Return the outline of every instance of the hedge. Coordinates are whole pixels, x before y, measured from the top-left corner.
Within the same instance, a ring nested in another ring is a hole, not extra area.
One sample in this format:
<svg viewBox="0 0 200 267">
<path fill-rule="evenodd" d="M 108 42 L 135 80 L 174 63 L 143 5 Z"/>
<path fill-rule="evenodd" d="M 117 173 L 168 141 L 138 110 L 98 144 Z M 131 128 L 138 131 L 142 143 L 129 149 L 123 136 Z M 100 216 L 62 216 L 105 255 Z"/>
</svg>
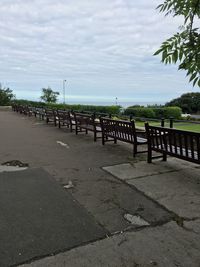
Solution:
<svg viewBox="0 0 200 267">
<path fill-rule="evenodd" d="M 168 118 L 168 120 L 171 116 L 172 117 L 176 119 L 180 119 L 181 117 L 182 112 L 181 108 L 177 107 L 164 107 L 162 108 L 157 108 L 153 109 L 155 113 L 156 118 Z"/>
<path fill-rule="evenodd" d="M 136 117 L 152 118 L 155 118 L 155 113 L 152 108 L 139 107 L 137 108 L 129 108 L 125 109 L 124 114 L 125 115 L 132 115 Z"/>
<path fill-rule="evenodd" d="M 119 114 L 121 110 L 121 106 L 101 106 L 89 105 L 71 104 L 73 105 L 65 104 L 60 104 L 48 103 L 32 101 L 24 100 L 16 100 L 12 102 L 20 105 L 24 105 L 38 107 L 45 107 L 57 109 L 67 109 L 81 111 L 86 111 L 102 113 L 115 114 Z"/>
<path fill-rule="evenodd" d="M 158 107 L 154 108 L 144 107 L 133 108 L 129 107 L 124 112 L 125 115 L 131 115 L 136 117 L 151 118 L 155 118 L 159 119 L 162 118 L 168 118 L 172 117 L 176 119 L 180 119 L 182 111 L 181 110 L 179 107 Z"/>
</svg>

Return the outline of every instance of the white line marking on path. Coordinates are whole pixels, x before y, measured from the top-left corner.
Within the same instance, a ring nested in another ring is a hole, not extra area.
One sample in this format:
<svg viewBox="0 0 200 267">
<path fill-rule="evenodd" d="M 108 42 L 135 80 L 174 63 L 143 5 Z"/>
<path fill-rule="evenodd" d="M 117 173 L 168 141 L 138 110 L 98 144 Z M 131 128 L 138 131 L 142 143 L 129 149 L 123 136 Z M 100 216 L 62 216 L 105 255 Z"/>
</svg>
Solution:
<svg viewBox="0 0 200 267">
<path fill-rule="evenodd" d="M 60 141 L 56 141 L 56 143 L 61 145 L 62 146 L 67 148 L 68 150 L 70 148 L 69 145 L 64 143 Z"/>
<path fill-rule="evenodd" d="M 27 167 L 23 167 L 13 166 L 4 166 L 0 165 L 0 173 L 3 172 L 9 172 L 22 171 L 27 169 Z"/>
</svg>

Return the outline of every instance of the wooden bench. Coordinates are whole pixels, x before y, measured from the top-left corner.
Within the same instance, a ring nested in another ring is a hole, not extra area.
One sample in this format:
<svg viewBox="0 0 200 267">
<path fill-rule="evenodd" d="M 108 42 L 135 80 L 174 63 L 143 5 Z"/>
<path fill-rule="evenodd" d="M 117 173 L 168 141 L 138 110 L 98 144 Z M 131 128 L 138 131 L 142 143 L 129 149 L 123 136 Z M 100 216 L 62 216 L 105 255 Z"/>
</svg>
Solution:
<svg viewBox="0 0 200 267">
<path fill-rule="evenodd" d="M 20 113 L 21 114 L 27 115 L 28 116 L 32 116 L 33 112 L 32 111 L 32 107 L 25 105 L 21 105 L 13 104 L 12 106 L 12 110 Z"/>
<path fill-rule="evenodd" d="M 41 107 L 32 107 L 32 111 L 35 117 L 37 117 L 37 116 L 42 120 L 44 120 L 45 114 L 45 109 Z"/>
<path fill-rule="evenodd" d="M 158 158 L 160 156 L 153 156 L 152 153 L 154 151 L 161 153 L 164 161 L 166 161 L 168 155 L 184 160 L 200 164 L 200 133 L 193 132 L 174 129 L 161 127 L 150 126 L 146 122 L 145 126 L 147 134 L 148 146 L 148 158 L 147 160 L 150 164 L 154 158 Z"/>
<path fill-rule="evenodd" d="M 99 138 L 102 138 L 97 135 L 102 132 L 101 128 L 100 121 L 97 120 L 99 119 L 95 119 L 95 115 L 93 114 L 88 114 L 73 112 L 75 124 L 75 131 L 77 136 L 78 132 L 85 132 L 87 135 L 88 131 L 90 131 L 94 133 L 94 141 L 96 141 L 98 137 Z"/>
<path fill-rule="evenodd" d="M 117 143 L 117 140 L 132 144 L 133 144 L 133 154 L 134 158 L 137 153 L 143 153 L 148 151 L 138 151 L 138 148 L 137 150 L 138 145 L 142 145 L 147 144 L 147 139 L 143 137 L 145 137 L 145 132 L 137 131 L 136 130 L 135 126 L 135 122 L 133 121 L 115 120 L 107 118 L 100 118 L 101 125 L 102 129 L 102 143 L 104 146 L 105 142 L 112 141 L 114 141 L 114 143 Z"/>
<path fill-rule="evenodd" d="M 70 130 L 72 133 L 73 129 L 73 126 L 75 126 L 75 122 L 72 115 L 70 111 L 64 110 L 57 110 L 57 118 L 59 127 L 60 129 L 62 124 L 62 126 L 66 126 L 71 129 Z"/>
<path fill-rule="evenodd" d="M 45 116 L 47 125 L 49 122 L 55 123 L 54 124 L 56 127 L 57 125 L 57 117 L 56 119 L 57 114 L 56 110 L 47 108 L 45 110 Z"/>
</svg>

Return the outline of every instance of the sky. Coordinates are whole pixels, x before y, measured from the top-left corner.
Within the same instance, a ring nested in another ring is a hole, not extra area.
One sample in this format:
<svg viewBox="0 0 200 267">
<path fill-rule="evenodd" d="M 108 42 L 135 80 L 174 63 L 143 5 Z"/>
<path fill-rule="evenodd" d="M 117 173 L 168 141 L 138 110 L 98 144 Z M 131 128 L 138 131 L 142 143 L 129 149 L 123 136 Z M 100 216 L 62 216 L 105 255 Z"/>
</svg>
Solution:
<svg viewBox="0 0 200 267">
<path fill-rule="evenodd" d="M 63 102 L 63 80 L 65 80 L 66 102 L 116 102 L 116 97 L 119 104 L 123 102 L 144 103 L 163 103 L 190 91 L 198 91 L 198 88 L 189 84 L 184 71 L 178 71 L 178 65 L 165 65 L 160 62 L 160 57 L 152 55 L 159 47 L 163 41 L 178 31 L 178 27 L 183 24 L 183 18 L 165 17 L 163 13 L 159 13 L 156 7 L 164 0 L 142 0 L 138 1 L 128 0 L 28 0 L 0 0 L 0 81 L 2 85 L 12 89 L 17 98 L 35 100 L 39 100 L 42 88 L 50 87 L 54 90 L 60 92 L 59 101 Z"/>
</svg>

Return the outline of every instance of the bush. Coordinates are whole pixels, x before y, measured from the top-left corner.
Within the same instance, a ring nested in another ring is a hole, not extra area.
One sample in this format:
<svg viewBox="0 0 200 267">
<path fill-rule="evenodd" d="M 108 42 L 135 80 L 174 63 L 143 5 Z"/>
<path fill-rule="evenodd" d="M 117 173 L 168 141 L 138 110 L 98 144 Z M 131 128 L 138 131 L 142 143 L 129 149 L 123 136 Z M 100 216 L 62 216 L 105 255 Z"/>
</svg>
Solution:
<svg viewBox="0 0 200 267">
<path fill-rule="evenodd" d="M 178 107 L 164 107 L 162 108 L 157 108 L 153 109 L 155 113 L 156 118 L 168 118 L 168 120 L 171 116 L 172 117 L 176 119 L 180 119 L 181 117 L 182 112 L 180 108 Z"/>
<path fill-rule="evenodd" d="M 121 110 L 121 106 L 101 106 L 89 105 L 71 104 L 73 105 L 65 104 L 59 104 L 39 102 L 34 101 L 22 100 L 16 100 L 12 102 L 20 105 L 24 105 L 38 107 L 44 107 L 58 109 L 67 109 L 79 111 L 84 111 L 102 113 L 115 114 L 119 114 Z"/>
<path fill-rule="evenodd" d="M 29 106 L 40 107 L 44 107 L 47 105 L 43 102 L 39 102 L 26 100 L 20 99 L 18 100 L 13 100 L 12 103 L 20 105 Z"/>
<path fill-rule="evenodd" d="M 155 118 L 155 113 L 152 108 L 147 108 L 143 107 L 133 108 L 129 107 L 131 108 L 127 108 L 124 112 L 125 115 L 132 115 L 136 117 L 152 118 Z"/>
<path fill-rule="evenodd" d="M 178 107 L 158 107 L 154 108 L 144 107 L 134 108 L 128 107 L 124 112 L 125 115 L 132 115 L 136 117 L 153 118 L 158 118 L 156 119 L 164 118 L 168 118 L 172 117 L 176 119 L 180 119 L 181 117 L 181 109 Z"/>
</svg>

